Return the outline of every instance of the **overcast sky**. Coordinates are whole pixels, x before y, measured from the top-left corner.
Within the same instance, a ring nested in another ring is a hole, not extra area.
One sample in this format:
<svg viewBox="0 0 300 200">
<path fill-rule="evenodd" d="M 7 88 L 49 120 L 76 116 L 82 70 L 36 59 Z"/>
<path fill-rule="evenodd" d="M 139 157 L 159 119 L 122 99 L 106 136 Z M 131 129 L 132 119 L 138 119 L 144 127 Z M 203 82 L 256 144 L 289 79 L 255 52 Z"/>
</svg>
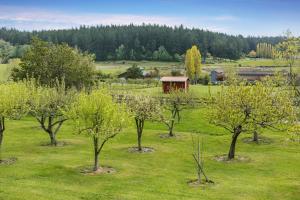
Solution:
<svg viewBox="0 0 300 200">
<path fill-rule="evenodd" d="M 81 25 L 118 24 L 139 24 L 143 23 L 160 24 L 165 24 L 170 26 L 174 26 L 182 24 L 187 27 L 192 27 L 227 33 L 236 35 L 239 34 L 246 36 L 250 35 L 255 36 L 261 35 L 268 36 L 275 36 L 280 35 L 289 28 L 295 35 L 300 36 L 300 0 L 195 0 L 96 0 L 88 0 L 84 1 L 74 0 L 53 0 L 49 1 L 43 0 L 36 1 L 32 0 L 0 0 L 0 27 L 11 27 L 23 30 L 57 29 L 77 27 Z"/>
</svg>

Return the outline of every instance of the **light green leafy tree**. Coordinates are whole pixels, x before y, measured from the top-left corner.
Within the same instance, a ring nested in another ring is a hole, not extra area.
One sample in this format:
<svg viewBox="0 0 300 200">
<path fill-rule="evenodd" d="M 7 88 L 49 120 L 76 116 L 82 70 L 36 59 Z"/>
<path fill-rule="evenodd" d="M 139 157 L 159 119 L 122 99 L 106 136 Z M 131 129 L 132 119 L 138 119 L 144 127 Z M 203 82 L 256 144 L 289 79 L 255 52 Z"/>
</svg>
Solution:
<svg viewBox="0 0 300 200">
<path fill-rule="evenodd" d="M 276 88 L 274 84 L 270 81 L 262 82 L 258 82 L 254 85 L 247 85 L 246 82 L 240 82 L 236 81 L 231 83 L 231 85 L 224 87 L 222 85 L 222 90 L 218 93 L 214 99 L 214 103 L 211 104 L 209 117 L 211 123 L 224 128 L 230 132 L 232 136 L 232 139 L 228 155 L 228 159 L 233 159 L 235 156 L 235 149 L 238 136 L 242 133 L 254 131 L 255 127 L 266 128 L 277 130 L 286 130 L 295 120 L 295 112 L 292 100 L 290 97 L 290 91 L 279 88 Z"/>
<path fill-rule="evenodd" d="M 50 144 L 57 147 L 57 134 L 63 124 L 68 118 L 63 114 L 62 110 L 68 106 L 73 102 L 76 95 L 76 92 L 72 90 L 66 90 L 66 87 L 63 81 L 60 83 L 57 79 L 55 87 L 42 86 L 38 85 L 33 79 L 27 83 L 29 84 L 31 89 L 30 104 L 30 114 L 37 119 L 40 124 L 41 128 L 49 135 L 50 140 Z"/>
<path fill-rule="evenodd" d="M 65 111 L 67 115 L 74 123 L 76 130 L 80 133 L 85 133 L 93 139 L 94 153 L 94 165 L 93 170 L 96 171 L 99 169 L 99 156 L 102 149 L 108 140 L 114 137 L 121 132 L 122 129 L 127 126 L 128 122 L 128 113 L 124 104 L 115 103 L 110 95 L 107 91 L 103 89 L 94 90 L 89 93 L 81 92 L 74 103 Z"/>
<path fill-rule="evenodd" d="M 299 59 L 300 51 L 300 38 L 294 37 L 289 34 L 291 33 L 287 33 L 287 39 L 284 41 L 276 45 L 276 57 L 280 59 L 284 59 L 288 65 L 289 67 L 289 74 L 290 80 L 289 80 L 291 87 L 292 85 L 295 92 L 296 92 L 297 96 L 300 96 L 300 90 L 296 85 L 296 77 L 297 75 L 295 70 L 294 69 L 295 60 L 298 59 Z"/>
<path fill-rule="evenodd" d="M 178 123 L 181 119 L 181 111 L 193 107 L 195 104 L 195 99 L 193 93 L 185 91 L 179 89 L 175 89 L 170 91 L 170 93 L 161 97 L 162 107 L 162 112 L 160 117 L 160 121 L 164 123 L 168 128 L 170 138 L 174 136 L 173 130 L 175 125 L 176 117 L 178 121 Z"/>
<path fill-rule="evenodd" d="M 29 97 L 29 92 L 28 88 L 25 83 L 21 82 L 7 82 L 9 83 L 4 83 L 0 84 L 0 150 L 2 149 L 1 148 L 4 136 L 4 131 L 6 130 L 6 126 L 5 125 L 6 119 L 19 119 L 23 116 L 26 115 L 29 110 L 29 103 L 28 105 Z"/>
<path fill-rule="evenodd" d="M 142 145 L 141 145 L 143 129 L 144 127 L 145 121 L 150 120 L 155 120 L 159 119 L 161 109 L 160 108 L 160 102 L 155 99 L 149 96 L 141 95 L 128 95 L 125 97 L 126 103 L 127 104 L 130 111 L 131 111 L 135 121 L 137 132 L 138 150 L 142 152 Z"/>
</svg>

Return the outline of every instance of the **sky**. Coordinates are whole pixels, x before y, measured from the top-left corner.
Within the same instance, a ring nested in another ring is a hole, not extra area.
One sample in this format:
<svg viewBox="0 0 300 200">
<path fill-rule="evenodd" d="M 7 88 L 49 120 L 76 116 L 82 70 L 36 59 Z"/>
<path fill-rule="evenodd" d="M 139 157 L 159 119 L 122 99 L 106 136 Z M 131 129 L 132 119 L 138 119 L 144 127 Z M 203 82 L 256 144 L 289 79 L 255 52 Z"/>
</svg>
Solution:
<svg viewBox="0 0 300 200">
<path fill-rule="evenodd" d="M 61 29 L 78 27 L 81 25 L 109 25 L 113 24 L 117 25 L 146 23 L 173 26 L 183 25 L 189 28 L 196 28 L 235 35 L 254 36 L 276 36 L 281 35 L 288 29 L 296 36 L 300 36 L 300 0 L 84 0 L 24 0 L 0 0 L 0 27 L 16 28 L 22 30 L 30 30 Z"/>
</svg>

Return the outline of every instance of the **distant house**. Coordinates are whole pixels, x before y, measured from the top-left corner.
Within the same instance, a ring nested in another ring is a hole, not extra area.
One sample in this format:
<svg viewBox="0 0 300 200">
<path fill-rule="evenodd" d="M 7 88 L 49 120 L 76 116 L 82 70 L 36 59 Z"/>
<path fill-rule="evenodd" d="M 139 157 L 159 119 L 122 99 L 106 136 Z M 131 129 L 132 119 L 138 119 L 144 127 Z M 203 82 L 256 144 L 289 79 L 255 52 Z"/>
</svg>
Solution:
<svg viewBox="0 0 300 200">
<path fill-rule="evenodd" d="M 175 77 L 162 77 L 160 80 L 162 83 L 163 92 L 165 93 L 169 93 L 171 89 L 182 89 L 186 91 L 188 90 L 189 86 L 189 81 L 188 77 L 181 76 L 179 77 L 173 76 Z"/>
<path fill-rule="evenodd" d="M 274 71 L 264 71 L 256 69 L 242 69 L 238 71 L 237 70 L 237 74 L 240 78 L 244 79 L 249 82 L 253 82 L 255 81 L 262 80 L 262 78 L 269 76 L 274 76 Z M 217 84 L 224 81 L 226 79 L 226 75 L 224 71 L 221 69 L 214 69 L 216 70 L 212 70 L 211 73 L 210 77 L 211 79 L 211 83 L 216 84 Z"/>
<path fill-rule="evenodd" d="M 210 76 L 211 83 L 216 84 L 225 80 L 225 76 L 224 71 L 219 69 L 214 69 L 216 70 L 212 70 L 211 73 L 211 78 Z"/>
</svg>

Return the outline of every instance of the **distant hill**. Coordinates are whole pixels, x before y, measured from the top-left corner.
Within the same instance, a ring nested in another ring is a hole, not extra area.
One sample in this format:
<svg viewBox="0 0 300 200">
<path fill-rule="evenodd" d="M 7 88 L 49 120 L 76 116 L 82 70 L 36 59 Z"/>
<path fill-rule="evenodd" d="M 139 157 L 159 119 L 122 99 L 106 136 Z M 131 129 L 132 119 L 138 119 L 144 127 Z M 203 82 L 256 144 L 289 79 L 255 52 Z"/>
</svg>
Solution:
<svg viewBox="0 0 300 200">
<path fill-rule="evenodd" d="M 182 59 L 182 54 L 194 44 L 200 48 L 202 56 L 205 60 L 207 53 L 220 58 L 237 59 L 255 49 L 257 43 L 264 42 L 272 44 L 276 44 L 282 40 L 282 37 L 244 37 L 240 35 L 236 36 L 199 29 L 189 29 L 182 26 L 177 27 L 173 27 L 154 25 L 144 25 L 139 26 L 135 25 L 126 25 L 118 26 L 114 25 L 108 26 L 94 26 L 90 27 L 82 26 L 79 28 L 60 30 L 48 30 L 28 32 L 29 31 L 21 31 L 14 29 L 0 28 L 0 38 L 15 44 L 25 44 L 29 43 L 32 36 L 37 36 L 45 40 L 55 43 L 60 43 L 64 42 L 70 45 L 95 54 L 97 60 L 148 60 L 173 61 Z"/>
</svg>

